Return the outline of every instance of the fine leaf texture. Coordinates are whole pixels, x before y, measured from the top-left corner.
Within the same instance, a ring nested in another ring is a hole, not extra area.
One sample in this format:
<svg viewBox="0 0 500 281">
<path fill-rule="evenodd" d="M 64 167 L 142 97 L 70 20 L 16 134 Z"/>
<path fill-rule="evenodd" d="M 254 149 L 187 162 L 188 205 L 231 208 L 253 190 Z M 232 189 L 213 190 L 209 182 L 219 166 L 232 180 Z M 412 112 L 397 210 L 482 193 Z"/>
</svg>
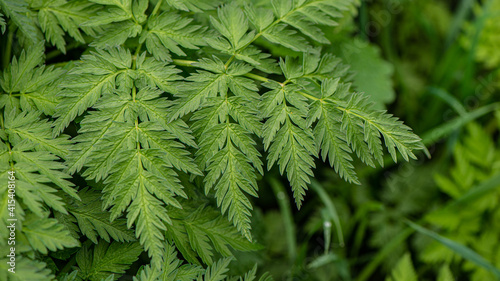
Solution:
<svg viewBox="0 0 500 281">
<path fill-rule="evenodd" d="M 143 249 L 139 243 L 119 243 L 115 242 L 110 244 L 101 240 L 98 244 L 91 248 L 85 245 L 81 248 L 76 256 L 76 260 L 79 268 L 78 276 L 83 280 L 100 281 L 113 273 L 117 278 L 136 260 Z"/>
<path fill-rule="evenodd" d="M 241 277 L 230 277 L 230 265 L 239 251 L 254 251 L 262 247 L 254 241 L 262 238 L 252 219 L 262 190 L 260 179 L 272 174 L 288 181 L 297 207 L 301 208 L 318 161 L 326 161 L 341 178 L 354 185 L 362 182 L 355 170 L 356 157 L 369 166 L 383 165 L 386 150 L 394 160 L 416 158 L 415 151 L 423 148 L 418 137 L 401 121 L 384 111 L 377 110 L 355 84 L 351 87 L 352 73 L 342 60 L 321 50 L 330 43 L 327 37 L 359 1 L 307 0 L 239 1 L 163 0 L 0 0 L 0 28 L 2 32 L 3 67 L 0 74 L 0 175 L 3 179 L 16 172 L 16 212 L 7 213 L 10 197 L 5 184 L 0 187 L 0 220 L 5 223 L 15 215 L 18 220 L 18 266 L 23 280 L 119 280 L 126 271 L 136 275 L 135 280 L 270 281 L 269 274 L 258 279 L 256 266 Z M 5 246 L 10 232 L 4 228 L 0 230 L 0 245 Z M 62 260 L 77 261 L 60 268 Z"/>
</svg>

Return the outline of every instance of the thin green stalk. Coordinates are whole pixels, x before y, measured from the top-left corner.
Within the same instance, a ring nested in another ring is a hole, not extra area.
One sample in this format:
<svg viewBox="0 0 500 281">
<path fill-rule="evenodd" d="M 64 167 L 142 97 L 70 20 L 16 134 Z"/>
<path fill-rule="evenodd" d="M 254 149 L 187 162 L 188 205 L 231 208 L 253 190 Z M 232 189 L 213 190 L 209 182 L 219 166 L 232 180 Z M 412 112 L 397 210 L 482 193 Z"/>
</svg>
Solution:
<svg viewBox="0 0 500 281">
<path fill-rule="evenodd" d="M 153 10 L 150 16 L 150 17 L 154 17 L 156 15 L 160 8 L 162 4 L 163 0 L 159 0 Z"/>
<path fill-rule="evenodd" d="M 446 38 L 446 45 L 447 47 L 451 45 L 459 33 L 475 1 L 473 0 L 462 0 L 459 5 L 458 12 L 456 12 L 453 21 Z"/>
<path fill-rule="evenodd" d="M 364 1 L 363 0 L 359 9 L 359 23 L 361 28 L 360 37 L 364 40 L 369 41 L 368 36 L 365 29 L 366 29 L 368 21 L 368 10 L 367 3 Z"/>
<path fill-rule="evenodd" d="M 248 73 L 243 76 L 245 76 L 252 79 L 266 83 L 266 82 L 270 82 L 270 80 L 268 78 L 258 75 L 250 73 Z"/>
<path fill-rule="evenodd" d="M 139 53 L 142 47 L 143 43 L 140 43 L 136 49 L 136 50 L 133 57 L 132 69 L 136 69 L 137 65 L 137 59 L 139 55 Z"/>
<path fill-rule="evenodd" d="M 13 41 L 14 33 L 14 28 L 9 27 L 9 29 L 7 37 L 6 49 L 3 55 L 3 69 L 7 68 L 10 63 L 10 61 L 12 50 Z"/>
<path fill-rule="evenodd" d="M 187 67 L 196 67 L 194 64 L 198 62 L 190 60 L 174 59 L 173 59 L 173 62 L 175 65 Z M 267 78 L 256 74 L 250 73 L 248 73 L 243 75 L 244 76 L 264 83 L 274 81 Z"/>
<path fill-rule="evenodd" d="M 285 228 L 285 233 L 286 239 L 288 246 L 288 252 L 290 263 L 294 264 L 297 254 L 296 236 L 295 225 L 293 221 L 289 199 L 283 186 L 277 179 L 273 178 L 269 178 L 269 182 L 277 199 L 283 219 Z"/>
<path fill-rule="evenodd" d="M 177 59 L 173 59 L 173 62 L 175 65 L 189 67 L 196 67 L 192 64 L 196 63 L 196 61 L 188 60 Z"/>
</svg>

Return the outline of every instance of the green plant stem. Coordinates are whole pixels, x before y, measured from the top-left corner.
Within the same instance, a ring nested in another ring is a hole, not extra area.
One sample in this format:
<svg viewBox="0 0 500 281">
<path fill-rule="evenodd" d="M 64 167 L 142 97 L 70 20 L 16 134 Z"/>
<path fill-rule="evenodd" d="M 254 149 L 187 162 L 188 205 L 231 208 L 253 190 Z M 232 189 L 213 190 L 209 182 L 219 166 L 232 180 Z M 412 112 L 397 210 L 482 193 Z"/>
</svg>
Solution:
<svg viewBox="0 0 500 281">
<path fill-rule="evenodd" d="M 173 61 L 172 61 L 175 65 L 189 67 L 196 67 L 196 66 L 192 64 L 196 63 L 196 61 L 187 60 L 177 59 L 173 59 Z"/>
<path fill-rule="evenodd" d="M 283 219 L 285 228 L 285 233 L 288 246 L 288 252 L 290 263 L 294 264 L 297 254 L 296 236 L 295 225 L 293 221 L 293 217 L 291 211 L 291 207 L 289 199 L 283 186 L 277 179 L 273 178 L 269 178 L 269 182 L 277 199 Z"/>
<path fill-rule="evenodd" d="M 137 59 L 139 55 L 139 53 L 142 47 L 143 43 L 140 43 L 137 47 L 135 52 L 134 53 L 132 67 L 132 69 L 136 69 L 137 65 Z"/>
<path fill-rule="evenodd" d="M 155 6 L 150 16 L 150 17 L 154 17 L 158 12 L 162 4 L 163 0 L 159 0 Z"/>
<path fill-rule="evenodd" d="M 14 28 L 9 27 L 9 29 L 7 37 L 6 49 L 3 55 L 3 69 L 7 68 L 10 63 L 10 59 L 12 51 L 12 47 L 14 34 Z"/>
<path fill-rule="evenodd" d="M 175 65 L 187 67 L 196 67 L 195 63 L 197 63 L 196 61 L 177 59 L 173 59 L 173 62 Z M 250 73 L 248 73 L 243 75 L 244 76 L 264 83 L 274 81 L 264 77 L 256 74 Z"/>
</svg>

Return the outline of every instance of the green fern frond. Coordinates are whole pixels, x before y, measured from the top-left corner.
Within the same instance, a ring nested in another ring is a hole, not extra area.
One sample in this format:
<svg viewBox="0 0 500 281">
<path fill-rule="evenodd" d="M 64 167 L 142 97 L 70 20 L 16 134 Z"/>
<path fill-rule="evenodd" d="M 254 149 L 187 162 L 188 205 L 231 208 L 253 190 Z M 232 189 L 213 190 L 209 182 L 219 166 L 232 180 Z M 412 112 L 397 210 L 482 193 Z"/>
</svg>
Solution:
<svg viewBox="0 0 500 281">
<path fill-rule="evenodd" d="M 56 109 L 55 117 L 58 117 L 54 124 L 54 134 L 58 134 L 73 120 L 87 109 L 96 103 L 103 93 L 111 93 L 117 87 L 125 87 L 132 84 L 131 70 L 132 62 L 132 58 L 130 52 L 122 48 L 105 50 L 98 50 L 87 55 L 82 56 L 82 60 L 69 73 L 61 84 L 64 89 L 59 95 L 61 100 Z"/>
<path fill-rule="evenodd" d="M 137 260 L 143 249 L 140 244 L 132 242 L 133 243 L 122 243 L 114 242 L 110 244 L 103 241 L 98 241 L 100 242 L 91 249 L 88 245 L 84 245 L 79 251 L 76 256 L 76 261 L 79 268 L 78 277 L 83 280 L 100 281 L 106 278 L 111 274 L 115 274 L 117 277 L 122 275 L 131 264 Z M 115 280 L 113 277 L 111 280 Z"/>
<path fill-rule="evenodd" d="M 48 250 L 53 251 L 60 249 L 80 246 L 79 241 L 69 235 L 69 233 L 56 219 L 48 218 L 41 219 L 34 215 L 27 216 L 23 224 L 23 232 L 33 249 L 43 254 L 47 254 Z"/>
<path fill-rule="evenodd" d="M 5 270 L 0 270 L 0 279 L 10 281 L 23 281 L 27 280 L 40 281 L 52 280 L 55 276 L 54 276 L 49 268 L 48 269 L 46 263 L 35 260 L 25 257 L 19 257 L 16 261 L 16 273 L 14 274 Z M 1 264 L 6 264 L 10 259 L 3 257 L 7 255 L 5 253 L 0 260 Z"/>
<path fill-rule="evenodd" d="M 109 243 L 110 243 L 110 238 L 120 242 L 128 242 L 136 240 L 131 230 L 127 229 L 126 220 L 122 219 L 117 219 L 110 223 L 110 213 L 102 210 L 101 194 L 86 188 L 79 191 L 79 195 L 82 201 L 74 201 L 69 203 L 67 208 L 70 214 L 75 217 L 75 222 L 78 226 L 79 230 L 93 242 L 97 245 L 99 237 Z"/>
<path fill-rule="evenodd" d="M 330 44 L 321 30 L 316 24 L 331 26 L 338 24 L 336 19 L 342 16 L 341 12 L 346 10 L 354 4 L 352 1 L 345 1 L 341 2 L 337 1 L 319 0 L 300 1 L 298 2 L 290 0 L 276 0 L 271 2 L 272 12 L 268 9 L 256 9 L 247 5 L 247 13 L 250 20 L 257 29 L 256 37 L 263 37 L 269 41 L 299 52 L 305 52 L 310 48 L 310 44 L 299 33 L 303 34 L 319 43 L 326 44 Z"/>
<path fill-rule="evenodd" d="M 207 29 L 200 26 L 191 24 L 192 19 L 182 17 L 178 14 L 169 12 L 164 12 L 158 16 L 149 19 L 147 24 L 148 28 L 147 32 L 142 33 L 140 39 L 140 43 L 145 42 L 148 52 L 152 54 L 159 61 L 171 61 L 171 52 L 179 56 L 186 56 L 185 52 L 178 46 L 189 49 L 199 49 L 199 46 L 207 45 L 202 38 Z"/>
<path fill-rule="evenodd" d="M 18 58 L 14 57 L 11 63 L 5 70 L 0 78 L 0 87 L 11 96 L 3 95 L 0 98 L 0 107 L 5 107 L 7 112 L 14 108 L 19 108 L 25 111 L 34 111 L 39 110 L 46 114 L 53 114 L 56 106 L 59 101 L 56 95 L 58 90 L 56 85 L 61 75 L 65 72 L 59 68 L 39 66 L 43 60 L 44 47 L 41 42 L 29 48 L 27 52 L 23 50 Z M 19 99 L 13 98 L 13 94 L 19 96 Z"/>
<path fill-rule="evenodd" d="M 145 12 L 148 7 L 149 1 L 145 0 L 131 1 L 133 0 L 93 0 L 92 2 L 103 5 L 105 8 L 98 12 L 96 16 L 92 16 L 89 20 L 82 23 L 81 26 L 92 28 L 101 28 L 104 30 L 91 44 L 91 46 L 99 48 L 104 48 L 109 46 L 114 47 L 121 45 L 130 37 L 135 37 L 139 35 L 143 29 L 142 25 L 147 19 Z"/>
<path fill-rule="evenodd" d="M 208 206 L 202 206 L 198 207 L 196 202 L 191 204 L 186 200 L 182 200 L 183 209 L 176 209 L 170 208 L 169 213 L 172 220 L 172 224 L 166 234 L 167 239 L 173 243 L 182 254 L 187 261 L 195 264 L 199 264 L 198 255 L 205 264 L 213 264 L 214 251 L 224 256 L 228 257 L 232 255 L 230 248 L 242 251 L 248 251 L 259 248 L 258 246 L 249 242 L 238 233 L 229 221 L 220 215 L 218 211 Z"/>
<path fill-rule="evenodd" d="M 417 281 L 418 277 L 415 271 L 411 258 L 410 254 L 406 253 L 398 262 L 395 268 L 393 269 L 391 275 L 393 275 L 385 280 L 387 281 Z"/>
<path fill-rule="evenodd" d="M 83 23 L 89 21 L 90 17 L 98 11 L 99 11 L 99 7 L 87 1 L 78 1 L 54 0 L 52 1 L 33 1 L 31 8 L 38 10 L 38 21 L 42 31 L 45 33 L 46 40 L 57 47 L 62 53 L 66 53 L 66 41 L 63 37 L 67 34 L 80 43 L 86 43 L 81 31 L 88 35 L 93 36 L 102 31 L 100 28 L 82 26 Z"/>
<path fill-rule="evenodd" d="M 328 162 L 341 177 L 352 183 L 359 183 L 353 164 L 353 153 L 368 165 L 383 164 L 384 144 L 394 160 L 415 158 L 415 150 L 422 148 L 419 138 L 403 123 L 385 112 L 374 110 L 365 96 L 350 89 L 351 72 L 338 58 L 321 52 L 320 46 L 329 44 L 322 26 L 333 26 L 358 1 L 308 0 L 238 1 L 164 0 L 57 0 L 18 2 L 0 0 L 0 28 L 4 31 L 7 18 L 7 39 L 15 47 L 7 46 L 3 65 L 8 65 L 11 49 L 16 56 L 0 75 L 0 177 L 15 170 L 19 243 L 29 245 L 20 249 L 19 264 L 29 260 L 28 280 L 55 279 L 45 267 L 51 268 L 60 280 L 115 280 L 128 270 L 142 252 L 147 253 L 135 279 L 144 280 L 257 281 L 256 266 L 241 277 L 229 277 L 229 265 L 238 251 L 252 251 L 261 247 L 253 242 L 252 217 L 265 160 L 268 171 L 274 167 L 289 181 L 297 207 L 301 207 L 318 158 Z M 4 185 L 0 189 L 0 220 L 6 222 L 10 215 L 7 211 L 8 194 Z M 30 264 L 34 253 L 41 253 L 48 264 Z M 68 259 L 77 261 L 61 269 L 51 261 Z M 59 57 L 67 51 L 72 58 L 82 52 L 81 60 L 61 61 Z M 0 232 L 2 247 L 9 234 L 4 227 Z M 44 66 L 44 53 L 55 66 Z M 44 50 L 43 35 L 52 49 Z M 259 280 L 273 280 L 266 273 Z M 294 57 L 278 58 L 280 53 Z M 84 245 L 78 249 L 80 239 Z"/>
<path fill-rule="evenodd" d="M 174 246 L 167 244 L 165 248 L 164 260 L 160 268 L 153 267 L 149 266 L 145 267 L 135 278 L 134 276 L 134 281 L 157 281 L 155 280 L 164 281 L 169 280 L 190 281 L 194 280 L 200 274 L 204 272 L 204 271 L 200 266 L 187 264 L 183 264 L 183 262 L 177 258 L 177 253 Z"/>
<path fill-rule="evenodd" d="M 13 22 L 19 29 L 30 44 L 36 44 L 42 41 L 43 39 L 41 32 L 38 29 L 34 21 L 28 16 L 30 11 L 28 8 L 28 3 L 24 0 L 0 0 L 0 7 L 5 16 L 13 21 Z M 2 30 L 6 29 L 2 26 Z"/>
<path fill-rule="evenodd" d="M 190 11 L 198 13 L 205 12 L 203 11 L 215 9 L 220 3 L 222 1 L 218 0 L 166 0 L 166 3 L 170 6 L 176 9 L 184 11 Z"/>
</svg>

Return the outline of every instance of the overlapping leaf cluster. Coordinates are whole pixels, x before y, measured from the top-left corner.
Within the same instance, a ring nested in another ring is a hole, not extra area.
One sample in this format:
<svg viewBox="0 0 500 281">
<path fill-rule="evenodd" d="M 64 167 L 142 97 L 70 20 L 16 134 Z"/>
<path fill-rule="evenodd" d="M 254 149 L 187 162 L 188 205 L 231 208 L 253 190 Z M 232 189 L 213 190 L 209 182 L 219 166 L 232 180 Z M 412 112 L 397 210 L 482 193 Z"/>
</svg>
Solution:
<svg viewBox="0 0 500 281">
<path fill-rule="evenodd" d="M 345 81 L 347 67 L 332 55 L 322 53 L 315 45 L 329 43 L 321 29 L 321 25 L 334 26 L 344 10 L 350 10 L 356 1 L 316 0 L 275 0 L 268 6 L 259 6 L 247 1 L 226 4 L 215 1 L 79 0 L 46 0 L 20 1 L 0 0 L 2 33 L 9 39 L 16 38 L 26 49 L 2 72 L 0 106 L 3 112 L 0 148 L 1 173 L 14 169 L 18 176 L 19 216 L 23 218 L 23 232 L 30 246 L 25 250 L 43 253 L 64 248 L 81 247 L 66 254 L 75 258 L 77 271 L 58 273 L 60 280 L 114 280 L 111 274 L 122 275 L 144 250 L 152 261 L 137 276 L 137 280 L 224 280 L 233 250 L 255 250 L 251 231 L 252 197 L 258 197 L 258 177 L 274 166 L 289 180 L 298 208 L 302 204 L 317 158 L 327 161 L 343 179 L 359 184 L 352 162 L 354 154 L 368 165 L 383 164 L 383 143 L 394 160 L 415 158 L 413 151 L 422 148 L 419 138 L 399 120 L 383 111 L 375 110 L 363 94 L 353 92 Z M 62 53 L 75 48 L 83 51 L 81 58 L 61 68 L 41 66 L 44 50 L 44 37 L 46 47 L 55 46 Z M 298 57 L 275 58 L 259 46 L 263 40 L 303 54 Z M 36 279 L 52 278 L 49 271 L 39 269 Z M 183 265 L 177 256 L 174 246 L 190 264 Z M 73 186 L 77 178 L 85 179 L 86 186 Z M 243 280 L 255 280 L 255 268 Z M 84 236 L 89 239 L 80 247 L 78 239 Z M 218 211 L 207 199 L 214 197 Z M 71 140 L 63 132 L 72 132 Z M 205 270 L 198 264 L 211 265 Z"/>
</svg>

